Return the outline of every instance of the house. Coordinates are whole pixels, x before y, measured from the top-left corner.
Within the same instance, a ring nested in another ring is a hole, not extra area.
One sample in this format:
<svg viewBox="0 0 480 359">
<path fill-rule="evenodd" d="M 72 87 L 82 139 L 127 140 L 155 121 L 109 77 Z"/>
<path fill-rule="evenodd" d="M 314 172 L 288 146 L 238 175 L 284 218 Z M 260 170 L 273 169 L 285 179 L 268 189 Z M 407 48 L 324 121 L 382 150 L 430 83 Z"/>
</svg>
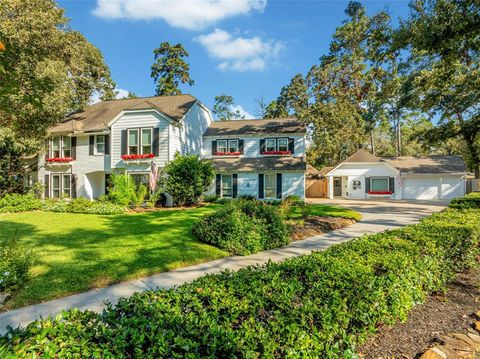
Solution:
<svg viewBox="0 0 480 359">
<path fill-rule="evenodd" d="M 116 171 L 130 174 L 136 183 L 148 183 L 150 169 L 152 160 L 160 167 L 172 159 L 177 152 L 184 154 L 201 154 L 202 136 L 212 120 L 210 112 L 199 100 L 190 95 L 167 96 L 117 100 L 100 102 L 89 107 L 84 111 L 70 115 L 66 119 L 50 129 L 46 154 L 39 159 L 38 179 L 45 185 L 45 197 L 57 198 L 82 196 L 92 200 L 104 194 L 110 173 Z"/>
<path fill-rule="evenodd" d="M 328 197 L 333 198 L 337 197 L 355 199 L 382 198 L 418 200 L 443 200 L 463 196 L 466 190 L 466 171 L 465 164 L 460 156 L 417 156 L 377 157 L 364 150 L 360 149 L 327 173 L 328 183 Z"/>
<path fill-rule="evenodd" d="M 306 128 L 301 122 L 294 118 L 281 118 L 277 119 L 251 120 L 218 121 L 212 122 L 203 135 L 203 143 L 202 156 L 212 160 L 216 173 L 215 181 L 208 193 L 228 198 L 246 195 L 264 199 L 278 199 L 293 195 L 304 199 L 306 163 L 305 159 L 306 141 Z"/>
<path fill-rule="evenodd" d="M 45 187 L 45 198 L 82 197 L 93 199 L 106 194 L 110 173 L 128 173 L 137 184 L 148 184 L 152 161 L 161 168 L 177 154 L 196 154 L 212 159 L 216 172 L 216 180 L 210 192 L 223 197 L 235 197 L 243 194 L 268 199 L 295 195 L 304 198 L 305 148 L 305 127 L 293 118 L 281 119 L 213 122 L 209 109 L 191 95 L 177 95 L 107 101 L 95 104 L 80 112 L 72 114 L 49 130 L 46 154 L 38 160 L 38 179 Z"/>
</svg>

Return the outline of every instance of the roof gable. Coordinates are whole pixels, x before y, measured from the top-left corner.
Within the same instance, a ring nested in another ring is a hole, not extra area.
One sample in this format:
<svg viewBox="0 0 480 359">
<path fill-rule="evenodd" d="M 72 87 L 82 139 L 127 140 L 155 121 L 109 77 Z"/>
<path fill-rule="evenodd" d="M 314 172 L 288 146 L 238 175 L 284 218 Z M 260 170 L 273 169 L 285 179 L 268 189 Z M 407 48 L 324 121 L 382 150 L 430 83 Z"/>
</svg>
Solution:
<svg viewBox="0 0 480 359">
<path fill-rule="evenodd" d="M 368 163 L 379 162 L 382 160 L 374 155 L 363 149 L 359 149 L 353 154 L 345 160 L 342 162 L 347 163 Z"/>
</svg>

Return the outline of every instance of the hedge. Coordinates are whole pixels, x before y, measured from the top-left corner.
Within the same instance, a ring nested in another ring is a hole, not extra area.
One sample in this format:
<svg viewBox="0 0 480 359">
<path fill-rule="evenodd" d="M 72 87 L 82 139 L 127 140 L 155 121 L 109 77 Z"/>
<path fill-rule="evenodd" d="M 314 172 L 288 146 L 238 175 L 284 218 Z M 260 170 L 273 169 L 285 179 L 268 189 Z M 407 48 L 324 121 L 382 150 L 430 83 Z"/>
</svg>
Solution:
<svg viewBox="0 0 480 359">
<path fill-rule="evenodd" d="M 73 310 L 63 313 L 63 317 L 43 319 L 30 324 L 24 329 L 12 330 L 0 340 L 0 345 L 6 345 L 16 356 L 151 358 L 164 357 L 183 358 L 206 357 L 319 357 L 326 358 L 355 356 L 355 346 L 376 330 L 380 324 L 392 324 L 399 320 L 405 320 L 410 309 L 430 293 L 444 290 L 447 282 L 452 279 L 456 271 L 474 267 L 479 253 L 480 211 L 473 209 L 448 209 L 423 220 L 419 224 L 379 234 L 367 236 L 331 247 L 325 251 L 262 266 L 249 267 L 238 271 L 205 276 L 191 283 L 167 290 L 147 291 L 119 301 L 115 306 L 110 305 L 102 314 Z"/>
<path fill-rule="evenodd" d="M 475 193 L 471 193 L 464 197 L 457 198 L 452 200 L 450 204 L 450 207 L 455 208 L 465 208 L 463 209 L 471 208 L 475 208 L 480 209 L 480 192 L 473 192 Z"/>
</svg>

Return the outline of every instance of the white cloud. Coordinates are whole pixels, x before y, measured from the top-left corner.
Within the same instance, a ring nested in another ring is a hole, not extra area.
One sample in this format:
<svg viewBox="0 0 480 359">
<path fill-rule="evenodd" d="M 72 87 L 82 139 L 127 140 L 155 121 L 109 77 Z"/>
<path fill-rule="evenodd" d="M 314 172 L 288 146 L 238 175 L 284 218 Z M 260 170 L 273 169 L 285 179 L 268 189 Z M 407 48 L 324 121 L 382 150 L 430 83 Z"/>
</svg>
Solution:
<svg viewBox="0 0 480 359">
<path fill-rule="evenodd" d="M 240 15 L 246 15 L 255 11 L 261 12 L 266 8 L 267 0 L 97 0 L 97 5 L 93 12 L 98 17 L 109 19 L 150 20 L 162 19 L 167 22 L 170 26 L 190 30 L 201 30 L 224 19 Z"/>
<path fill-rule="evenodd" d="M 282 42 L 271 40 L 264 40 L 257 36 L 250 38 L 246 38 L 239 36 L 235 37 L 227 31 L 220 29 L 215 29 L 212 33 L 198 36 L 196 40 L 205 47 L 211 57 L 221 60 L 221 62 L 217 67 L 221 70 L 231 70 L 240 72 L 249 71 L 260 71 L 265 69 L 268 61 L 276 59 L 283 50 L 284 46 Z"/>
<path fill-rule="evenodd" d="M 124 89 L 118 88 L 114 89 L 118 92 L 115 98 L 117 99 L 121 99 L 127 97 L 129 91 Z M 95 91 L 92 95 L 90 99 L 90 105 L 97 103 L 101 101 L 100 97 L 100 93 L 97 91 Z"/>
<path fill-rule="evenodd" d="M 236 112 L 234 111 L 238 111 L 241 116 L 245 119 L 255 119 L 255 116 L 250 113 L 244 109 L 241 105 L 233 105 L 235 106 L 231 106 L 230 110 Z"/>
</svg>

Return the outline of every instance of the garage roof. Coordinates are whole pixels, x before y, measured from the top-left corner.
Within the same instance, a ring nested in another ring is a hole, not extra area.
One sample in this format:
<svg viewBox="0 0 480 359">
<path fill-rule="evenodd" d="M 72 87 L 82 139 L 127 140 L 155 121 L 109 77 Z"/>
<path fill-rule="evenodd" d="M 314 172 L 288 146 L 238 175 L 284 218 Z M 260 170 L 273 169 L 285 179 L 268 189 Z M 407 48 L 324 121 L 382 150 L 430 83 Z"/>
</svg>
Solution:
<svg viewBox="0 0 480 359">
<path fill-rule="evenodd" d="M 466 172 L 465 164 L 461 156 L 453 155 L 436 155 L 432 156 L 410 156 L 388 157 L 384 157 L 381 159 L 399 170 L 403 173 L 421 174 L 442 173 L 462 173 Z"/>
</svg>

